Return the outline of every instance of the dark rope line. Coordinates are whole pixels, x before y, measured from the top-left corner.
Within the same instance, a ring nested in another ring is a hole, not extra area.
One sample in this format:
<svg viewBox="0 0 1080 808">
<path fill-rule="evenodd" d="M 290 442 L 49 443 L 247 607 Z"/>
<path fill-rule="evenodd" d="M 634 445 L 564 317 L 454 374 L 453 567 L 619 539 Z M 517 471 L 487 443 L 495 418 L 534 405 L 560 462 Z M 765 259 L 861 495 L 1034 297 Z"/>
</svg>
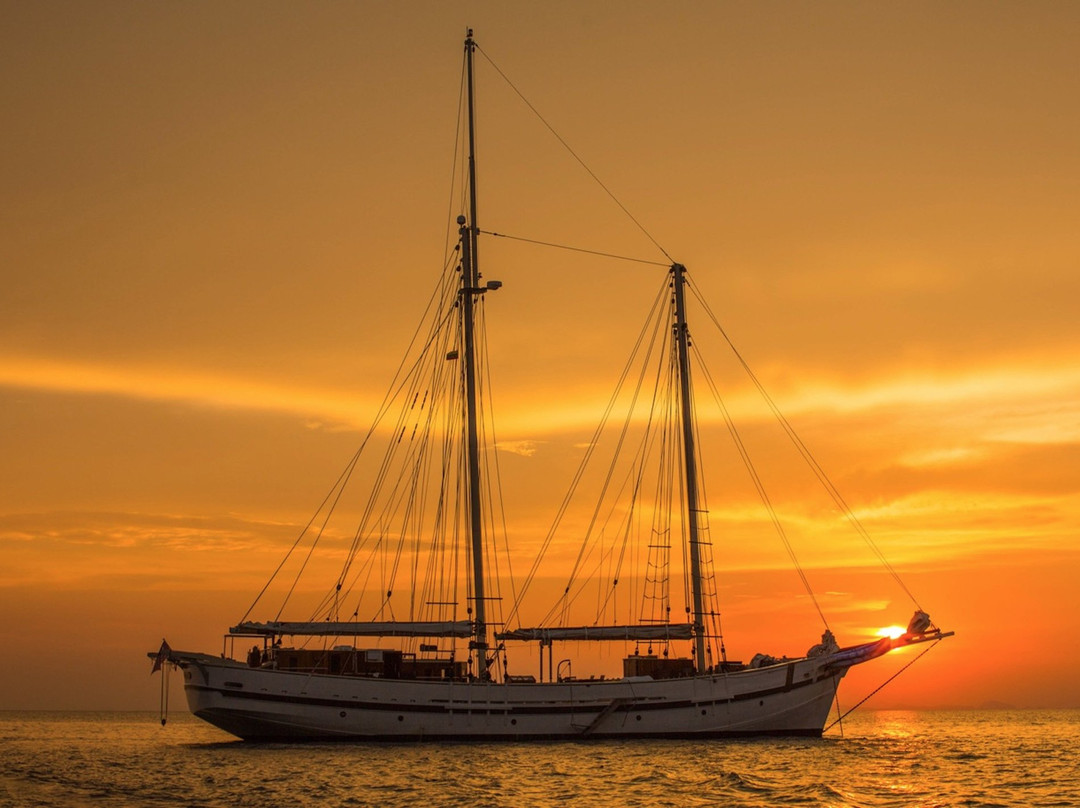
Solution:
<svg viewBox="0 0 1080 808">
<path fill-rule="evenodd" d="M 510 551 L 509 534 L 506 516 L 505 502 L 502 486 L 498 447 L 498 440 L 495 427 L 496 420 L 493 414 L 484 420 L 485 430 L 490 427 L 491 435 L 490 445 L 495 450 L 491 452 L 491 458 L 494 465 L 494 475 L 488 474 L 489 487 L 493 475 L 495 483 L 495 491 L 488 494 L 489 500 L 493 506 L 497 503 L 502 529 L 502 536 L 510 586 L 512 603 L 517 600 L 517 589 L 516 580 L 513 572 L 512 555 Z M 486 331 L 486 317 L 481 317 L 481 328 L 484 338 L 481 342 L 482 350 L 482 366 L 487 369 L 491 368 Z M 494 396 L 491 387 L 491 372 L 483 373 L 487 395 L 486 400 L 494 403 Z M 496 536 L 494 507 L 490 513 L 492 537 Z M 483 297 L 481 297 L 481 314 L 484 315 Z M 494 553 L 494 557 L 497 563 L 498 554 Z M 501 610 L 501 598 L 498 602 Z"/>
<path fill-rule="evenodd" d="M 484 487 L 481 492 L 481 514 L 485 521 L 486 554 L 485 573 L 486 592 L 485 599 L 491 603 L 491 611 L 487 616 L 487 625 L 502 624 L 502 600 L 501 581 L 503 577 L 500 565 L 499 536 L 496 526 L 496 510 L 503 518 L 503 542 L 507 550 L 505 558 L 508 568 L 510 564 L 508 537 L 505 531 L 505 512 L 501 495 L 501 482 L 499 475 L 497 443 L 493 405 L 494 399 L 491 393 L 491 374 L 486 326 L 486 311 L 485 296 L 480 295 L 476 304 L 475 315 L 475 326 L 478 334 L 477 391 L 478 425 L 481 446 L 492 449 L 482 453 Z M 512 567 L 509 572 L 509 578 L 513 593 Z"/>
<path fill-rule="evenodd" d="M 290 599 L 342 495 L 362 453 L 384 418 L 392 401 L 401 394 L 408 380 L 424 360 L 424 356 L 431 347 L 440 329 L 439 316 L 434 319 L 427 341 L 413 367 L 405 372 L 408 360 L 428 318 L 437 302 L 445 298 L 447 285 L 445 281 L 448 268 L 452 265 L 456 254 L 452 253 L 447 258 L 440 278 L 428 301 L 422 316 L 391 382 L 390 388 L 379 407 L 373 422 L 363 439 L 360 446 L 350 459 L 334 484 L 250 606 L 240 622 L 246 620 L 272 584 L 329 503 L 322 522 L 314 537 L 306 557 L 283 600 L 275 619 L 279 619 Z M 357 551 L 357 542 L 360 538 L 359 528 L 336 585 L 324 598 L 312 615 L 313 620 L 331 603 L 339 592 L 347 576 L 349 567 Z"/>
<path fill-rule="evenodd" d="M 621 580 L 627 551 L 636 556 L 631 538 L 635 532 L 641 533 L 640 509 L 638 505 L 641 495 L 646 467 L 645 458 L 649 456 L 652 436 L 651 415 L 650 420 L 646 425 L 641 440 L 622 485 L 614 497 L 600 531 L 604 532 L 611 523 L 619 502 L 626 501 L 626 514 L 618 528 L 618 533 L 622 538 L 619 548 L 619 554 L 614 566 L 612 587 L 598 609 L 598 613 L 605 613 L 614 596 L 617 583 Z M 628 487 L 630 492 L 628 501 L 621 499 Z M 658 318 L 657 327 L 662 326 L 663 320 Z M 652 345 L 656 345 L 656 338 L 654 334 Z M 635 599 L 631 591 L 631 602 Z M 648 365 L 648 357 L 643 364 Z M 631 560 L 632 568 L 635 562 Z"/>
<path fill-rule="evenodd" d="M 585 531 L 585 538 L 579 556 L 584 552 L 586 544 L 590 544 L 594 541 L 593 537 L 597 530 L 596 525 L 601 510 L 605 502 L 619 459 L 623 453 L 623 447 L 630 430 L 647 375 L 650 368 L 650 360 L 655 349 L 662 348 L 665 342 L 665 334 L 670 333 L 664 326 L 666 322 L 661 309 L 657 306 L 655 310 L 653 333 L 641 363 L 641 368 L 613 456 L 605 477 L 604 485 L 597 502 L 589 525 Z M 649 416 L 644 426 L 642 439 L 634 460 L 632 466 L 636 467 L 636 474 L 631 475 L 634 480 L 633 489 L 632 508 L 636 507 L 646 469 L 646 460 L 650 453 L 656 418 L 657 404 L 660 399 L 659 390 L 665 364 L 658 361 L 649 412 Z M 593 576 L 587 577 L 578 583 L 577 564 L 567 585 L 567 591 L 576 584 L 578 589 L 568 600 L 564 597 L 566 612 L 584 591 Z M 657 508 L 655 519 L 659 519 L 663 508 Z M 606 598 L 602 604 L 605 609 L 608 601 Z M 663 289 L 657 300 L 662 301 Z M 623 543 L 629 538 L 629 528 Z M 670 522 L 671 512 L 669 507 L 667 511 Z M 649 596 L 653 600 L 657 600 L 656 596 Z M 604 526 L 608 523 L 609 519 L 605 519 Z M 612 512 L 616 505 L 612 502 Z M 599 532 L 603 536 L 603 526 Z M 646 571 L 646 584 L 649 576 Z M 620 552 L 620 571 L 622 554 Z M 628 519 L 632 518 L 632 514 L 628 514 Z M 589 554 L 593 551 L 590 545 Z M 599 621 L 599 608 L 597 618 Z"/>
<path fill-rule="evenodd" d="M 668 260 L 669 264 L 674 261 L 668 253 L 646 229 L 630 212 L 606 185 L 599 178 L 547 121 L 482 48 L 476 44 L 476 49 L 481 53 L 492 67 L 558 141 L 623 212 Z"/>
<path fill-rule="evenodd" d="M 364 510 L 341 580 L 345 581 L 348 571 L 359 552 L 367 542 L 365 534 L 371 524 L 389 524 L 400 503 L 398 492 L 411 467 L 410 458 L 416 457 L 412 449 L 406 450 L 404 461 L 395 461 L 399 442 L 395 440 L 388 449 L 376 476 L 372 491 Z M 415 384 L 425 373 L 436 372 L 430 384 L 430 404 L 423 428 L 421 440 L 426 441 L 431 431 L 436 398 L 446 395 L 445 382 L 437 371 L 440 367 L 438 357 L 444 355 L 449 344 L 448 335 L 452 330 L 445 327 L 453 319 L 454 307 L 447 301 L 445 313 L 438 321 L 436 329 L 431 339 L 424 349 L 424 354 L 410 373 L 414 383 L 405 399 L 412 398 L 418 389 Z M 398 471 L 386 500 L 376 515 L 376 506 L 394 462 Z M 372 557 L 389 543 L 389 538 L 380 532 L 372 552 Z M 393 434 L 400 434 L 409 417 L 403 412 L 394 427 Z M 345 591 L 346 597 L 353 591 L 365 568 L 358 571 Z M 373 559 L 365 580 L 366 587 L 374 565 Z"/>
<path fill-rule="evenodd" d="M 753 461 L 708 369 L 704 365 L 703 359 L 695 346 L 694 353 L 704 371 L 707 384 L 720 410 L 732 440 L 761 501 L 804 587 L 825 627 L 829 629 L 829 624 L 814 592 L 805 571 L 798 558 Z"/>
<path fill-rule="evenodd" d="M 448 582 L 439 575 L 439 569 L 457 569 L 452 560 L 447 559 L 450 532 L 447 527 L 448 509 L 448 486 L 454 479 L 450 471 L 454 461 L 454 442 L 449 436 L 456 434 L 456 428 L 447 424 L 459 411 L 455 408 L 447 408 L 447 402 L 457 399 L 452 393 L 455 380 L 461 375 L 451 372 L 448 365 L 445 370 L 438 371 L 439 378 L 445 378 L 445 383 L 441 381 L 433 386 L 439 390 L 439 400 L 445 403 L 431 406 L 423 440 L 432 442 L 432 454 L 439 458 L 429 460 L 432 472 L 437 470 L 439 482 L 433 517 L 430 522 L 431 536 L 431 548 L 427 566 L 424 592 L 420 598 L 420 604 L 429 598 L 444 605 L 454 599 L 446 590 Z M 457 346 L 455 339 L 458 332 L 457 327 L 447 330 L 447 341 L 443 348 L 444 356 L 451 344 Z M 435 437 L 438 433 L 444 435 L 440 451 L 435 452 Z M 439 615 L 438 619 L 446 619 L 441 607 L 436 610 Z M 429 603 L 420 608 L 427 608 Z"/>
<path fill-rule="evenodd" d="M 396 371 L 390 388 L 379 407 L 375 419 L 357 450 L 350 459 L 336 481 L 299 534 L 291 547 L 247 610 L 240 622 L 245 621 L 254 609 L 325 508 L 331 502 L 330 509 L 313 539 L 312 545 L 308 552 L 308 559 L 321 538 L 327 522 L 334 510 L 351 476 L 362 453 L 379 426 L 391 403 L 401 392 L 394 389 L 425 321 L 439 295 L 440 282 L 429 299 L 424 316 L 414 332 L 405 355 Z M 275 618 L 279 620 L 307 564 L 307 559 L 296 576 Z M 450 264 L 449 258 L 446 267 Z M 426 346 L 421 353 L 427 350 Z"/>
<path fill-rule="evenodd" d="M 834 723 L 835 724 L 839 724 L 841 737 L 844 737 L 843 719 L 845 714 L 843 712 L 840 705 L 838 696 L 839 692 L 839 688 L 838 686 L 834 694 L 834 701 L 836 708 L 837 717 Z M 831 728 L 833 724 L 829 724 Z"/>
<path fill-rule="evenodd" d="M 444 238 L 446 245 L 455 244 L 456 240 L 452 236 L 454 229 L 454 219 L 456 179 L 459 175 L 459 158 L 462 154 L 461 139 L 465 114 L 466 77 L 465 56 L 463 56 L 461 75 L 459 86 L 459 99 L 453 152 L 446 231 Z M 463 206 L 463 199 L 456 207 L 461 210 Z"/>
<path fill-rule="evenodd" d="M 599 515 L 614 477 L 615 468 L 629 434 L 637 404 L 650 367 L 649 360 L 663 330 L 664 320 L 661 305 L 668 284 L 665 279 L 636 343 L 624 369 L 598 430 L 602 430 L 606 425 L 608 417 L 633 367 L 633 362 L 639 354 L 647 329 L 652 325 L 652 338 L 647 344 L 639 373 L 631 397 L 622 426 L 617 438 L 611 462 L 608 468 L 589 523 L 584 532 L 585 539 L 580 548 L 560 602 L 565 613 L 581 593 L 585 584 L 581 583 L 574 595 L 570 594 L 578 579 L 578 574 L 587 556 L 586 549 L 590 553 L 594 532 Z M 540 624 L 546 626 L 559 606 L 558 602 Z M 645 428 L 647 438 L 652 425 L 653 411 Z M 653 403 L 654 408 L 656 397 L 654 390 Z M 567 497 L 573 494 L 573 488 Z M 574 487 L 578 484 L 575 478 Z"/>
<path fill-rule="evenodd" d="M 600 420 L 594 431 L 580 463 L 543 542 L 523 583 L 520 591 L 505 619 L 508 623 L 517 615 L 525 595 L 539 571 L 544 557 L 554 539 L 593 454 L 619 396 L 622 387 L 633 366 L 634 359 L 641 348 L 657 310 L 667 291 L 668 282 L 666 277 L 657 294 L 631 352 L 617 382 Z"/>
<path fill-rule="evenodd" d="M 879 692 L 910 667 L 924 655 L 934 648 L 941 640 L 939 639 L 926 648 L 891 676 L 855 705 L 845 712 L 831 723 L 823 730 L 823 734 L 839 723 L 863 704 Z"/>
<path fill-rule="evenodd" d="M 571 571 L 567 589 L 571 587 L 576 580 L 585 555 L 586 544 L 592 536 L 609 489 L 614 478 L 616 464 L 630 431 L 637 405 L 648 370 L 648 358 L 657 339 L 657 332 L 662 331 L 663 318 L 657 316 L 652 339 L 627 408 L 627 413 L 616 441 L 612 460 L 606 472 L 596 505 L 584 532 L 586 539 L 579 550 L 577 559 Z M 646 428 L 647 432 L 651 428 L 657 397 L 654 390 L 652 406 Z"/>
<path fill-rule="evenodd" d="M 699 511 L 706 516 L 703 528 L 705 538 L 699 538 L 699 550 L 700 568 L 703 590 L 703 607 L 709 615 L 719 615 L 720 603 L 713 551 L 712 528 L 708 517 L 709 513 L 707 481 L 703 470 L 699 469 L 698 479 Z M 696 434 L 696 446 L 704 446 L 701 431 L 701 421 L 698 417 L 697 397 L 691 394 L 691 405 L 693 409 L 693 416 L 692 420 Z M 709 370 L 695 348 L 703 372 L 708 375 Z M 707 653 L 712 654 L 712 641 L 707 644 Z M 689 549 L 687 542 L 684 546 L 684 556 Z M 685 603 L 690 604 L 689 589 Z M 685 584 L 689 587 L 689 579 Z"/>
<path fill-rule="evenodd" d="M 625 529 L 620 526 L 619 533 L 622 537 L 619 554 L 613 576 L 614 581 L 622 580 L 622 574 L 628 549 L 631 555 L 630 568 L 635 568 L 637 554 L 631 540 L 632 536 L 642 534 L 644 527 L 639 505 L 646 480 L 647 459 L 651 456 L 655 436 L 653 427 L 658 381 L 654 385 L 653 403 L 636 452 L 622 486 L 612 501 L 603 529 L 609 524 L 623 493 L 629 484 L 631 494 L 626 506 Z M 664 345 L 657 338 L 665 323 L 664 318 L 658 317 L 650 346 L 642 364 L 644 369 L 648 368 L 653 349 Z M 605 609 L 614 591 L 614 585 L 603 605 Z M 654 523 L 663 509 L 655 507 Z M 656 532 L 657 528 L 651 523 L 648 530 Z M 644 377 L 644 372 L 638 382 L 639 388 Z M 658 377 L 663 367 L 658 366 L 657 373 Z M 646 551 L 646 567 L 648 564 L 648 555 Z M 636 598 L 631 591 L 631 601 Z M 619 458 L 612 458 L 613 465 Z"/>
<path fill-rule="evenodd" d="M 291 547 L 260 591 L 239 622 L 241 624 L 246 621 L 254 609 L 273 582 L 278 574 L 287 562 L 332 496 L 355 465 L 363 449 L 362 445 L 355 453 L 319 506 L 299 534 Z M 278 614 L 280 618 L 280 609 Z"/>
<path fill-rule="evenodd" d="M 480 234 L 520 241 L 532 244 L 588 254 L 631 262 L 667 267 L 668 263 L 642 259 L 593 250 L 537 240 L 490 231 L 478 230 Z"/>
<path fill-rule="evenodd" d="M 433 361 L 432 355 L 436 349 L 437 341 L 447 320 L 452 317 L 453 309 L 452 304 L 444 301 L 445 309 L 441 316 L 434 318 L 427 342 L 421 350 L 416 360 L 399 385 L 388 397 L 378 417 L 380 421 L 389 409 L 389 404 L 393 401 L 402 398 L 406 400 L 410 397 L 409 393 L 416 393 L 425 365 Z M 383 485 L 397 449 L 396 440 L 388 448 L 380 464 L 375 481 L 372 495 L 364 511 L 351 548 L 343 564 L 338 583 L 343 584 L 346 579 L 356 553 L 363 542 L 362 534 L 373 513 L 374 500 Z M 399 434 L 408 419 L 408 412 L 401 412 L 394 425 L 393 434 Z"/>
<path fill-rule="evenodd" d="M 840 510 L 864 540 L 886 570 L 919 610 L 923 610 L 921 605 L 885 556 L 829 477 L 781 411 L 726 332 L 696 286 L 691 282 L 690 287 L 694 295 L 724 339 L 740 364 L 797 450 Z"/>
<path fill-rule="evenodd" d="M 446 295 L 445 273 L 452 261 L 452 255 L 444 268 L 444 274 L 428 302 L 424 315 L 417 327 L 404 357 L 396 372 L 390 388 L 362 445 L 344 476 L 346 481 L 352 472 L 360 453 L 374 434 L 389 409 L 391 403 L 399 398 L 411 381 L 414 391 L 417 377 L 442 328 L 440 323 L 450 316 L 452 306 L 443 316 L 434 318 L 427 341 L 411 368 L 403 373 L 408 358 L 427 319 L 440 295 Z M 363 537 L 364 526 L 370 517 L 373 503 L 370 499 L 335 585 L 317 606 L 312 616 L 312 621 L 336 600 L 337 593 L 341 592 L 356 555 L 366 541 Z M 309 559 L 344 491 L 345 483 L 342 483 L 308 554 Z M 379 465 L 375 486 L 376 491 L 381 489 L 387 473 L 393 452 L 392 447 Z M 304 564 L 294 580 L 286 599 L 290 598 L 307 563 L 306 558 Z M 394 433 L 399 430 L 405 417 L 403 413 L 394 428 Z M 353 589 L 351 585 L 344 588 L 345 597 Z M 278 616 L 284 608 L 284 602 Z"/>
<path fill-rule="evenodd" d="M 660 455 L 662 469 L 656 480 L 657 501 L 664 503 L 653 516 L 657 536 L 662 527 L 666 543 L 657 560 L 664 563 L 661 581 L 662 606 L 661 619 L 670 622 L 671 600 L 671 566 L 673 523 L 682 506 L 676 507 L 675 502 L 686 503 L 685 461 L 679 461 L 685 448 L 679 439 L 680 416 L 678 382 L 677 343 L 672 329 L 668 329 L 669 339 L 668 360 L 666 364 L 663 427 L 660 436 Z M 689 520 L 698 518 L 695 513 L 687 511 L 687 519 L 682 521 L 679 545 L 681 549 L 682 566 L 683 604 L 691 604 L 689 568 L 687 561 Z"/>
<path fill-rule="evenodd" d="M 399 474 L 391 490 L 392 500 L 383 511 L 382 521 L 389 521 L 398 511 L 402 514 L 396 552 L 389 575 L 389 589 L 395 588 L 402 554 L 409 539 L 407 525 L 413 523 L 420 524 L 425 523 L 425 517 L 427 498 L 425 490 L 414 483 L 426 477 L 430 469 L 431 458 L 430 449 L 430 437 L 433 408 L 429 408 L 422 424 L 418 421 L 413 427 L 413 433 L 409 440 L 410 445 L 402 459 Z M 419 549 L 419 536 L 415 534 L 412 538 L 416 549 L 412 556 L 412 581 L 414 585 L 410 613 L 415 605 Z M 438 359 L 434 368 L 438 374 Z M 411 479 L 415 485 L 407 485 Z"/>
<path fill-rule="evenodd" d="M 713 556 L 712 529 L 708 519 L 709 512 L 707 482 L 706 477 L 703 473 L 699 473 L 699 508 L 706 516 L 706 523 L 704 529 L 708 534 L 708 540 L 699 542 L 699 549 L 701 553 L 701 565 L 703 582 L 710 581 L 714 584 L 707 597 L 711 598 L 714 612 L 719 612 L 718 592 L 715 587 L 716 577 Z M 696 434 L 696 445 L 705 446 L 701 431 L 701 421 L 698 416 L 698 407 L 696 399 L 691 401 L 694 414 L 693 421 Z M 708 369 L 702 361 L 703 372 L 708 373 Z"/>
</svg>

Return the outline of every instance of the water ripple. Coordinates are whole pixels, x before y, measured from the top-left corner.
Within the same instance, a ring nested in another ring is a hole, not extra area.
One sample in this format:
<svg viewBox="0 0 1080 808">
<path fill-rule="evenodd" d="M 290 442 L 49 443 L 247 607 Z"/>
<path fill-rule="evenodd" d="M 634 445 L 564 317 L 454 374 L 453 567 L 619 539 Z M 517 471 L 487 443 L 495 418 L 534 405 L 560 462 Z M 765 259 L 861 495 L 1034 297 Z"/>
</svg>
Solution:
<svg viewBox="0 0 1080 808">
<path fill-rule="evenodd" d="M 978 713 L 863 713 L 845 722 L 845 738 L 748 740 L 731 742 L 631 741 L 601 743 L 401 745 L 347 744 L 246 744 L 224 740 L 222 733 L 187 716 L 177 716 L 163 730 L 151 716 L 139 714 L 0 714 L 0 808 L 73 808 L 90 804 L 124 808 L 183 805 L 195 808 L 289 806 L 471 806 L 551 808 L 568 804 L 590 806 L 823 806 L 846 808 L 951 808 L 955 806 L 1080 806 L 1080 711 Z"/>
</svg>

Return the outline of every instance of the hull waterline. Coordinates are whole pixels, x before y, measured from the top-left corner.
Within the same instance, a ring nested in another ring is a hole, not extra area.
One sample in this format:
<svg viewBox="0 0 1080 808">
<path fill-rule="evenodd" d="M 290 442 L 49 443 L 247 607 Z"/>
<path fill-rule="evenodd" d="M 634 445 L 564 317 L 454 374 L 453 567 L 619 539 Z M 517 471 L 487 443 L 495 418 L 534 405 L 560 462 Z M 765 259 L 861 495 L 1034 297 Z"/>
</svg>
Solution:
<svg viewBox="0 0 1080 808">
<path fill-rule="evenodd" d="M 820 736 L 845 667 L 832 665 L 824 658 L 801 659 L 765 668 L 658 681 L 647 677 L 543 683 L 504 683 L 469 681 L 414 681 L 319 675 L 247 667 L 240 663 L 197 654 L 174 654 L 174 660 L 183 668 L 188 705 L 194 715 L 240 738 L 255 741 L 391 740 L 395 741 L 450 740 L 551 740 L 601 738 L 704 738 L 764 735 Z"/>
</svg>

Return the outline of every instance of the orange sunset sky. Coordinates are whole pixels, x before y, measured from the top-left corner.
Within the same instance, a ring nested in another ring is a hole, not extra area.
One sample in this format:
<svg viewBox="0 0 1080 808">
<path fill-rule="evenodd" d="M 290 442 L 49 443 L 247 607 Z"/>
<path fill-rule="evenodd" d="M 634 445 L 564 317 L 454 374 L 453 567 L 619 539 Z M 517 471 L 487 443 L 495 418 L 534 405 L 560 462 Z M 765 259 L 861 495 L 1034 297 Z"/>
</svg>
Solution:
<svg viewBox="0 0 1080 808">
<path fill-rule="evenodd" d="M 156 709 L 159 690 L 145 655 L 167 637 L 173 647 L 215 653 L 360 441 L 442 266 L 465 29 L 663 247 L 688 268 L 732 338 L 913 592 L 941 627 L 958 632 L 873 700 L 870 706 L 1080 706 L 1080 242 L 1080 4 L 1058 2 L 326 2 L 45 2 L 3 2 L 0 259 L 0 636 L 8 661 L 0 671 L 0 709 Z M 546 529 L 664 270 L 483 241 L 484 274 L 506 285 L 486 303 L 509 530 L 522 546 L 522 570 Z M 487 229 L 654 260 L 664 259 L 480 60 L 480 225 Z M 874 628 L 908 620 L 913 607 L 855 538 L 834 536 L 831 504 L 796 476 L 776 470 L 779 509 L 794 519 L 800 555 L 842 642 L 864 641 Z M 791 619 L 780 605 L 801 591 L 781 549 L 732 540 L 716 553 L 731 568 L 720 592 L 731 653 L 802 653 L 819 638 L 813 620 Z M 713 519 L 741 525 L 746 482 L 725 484 L 723 464 L 706 462 Z M 910 649 L 852 674 L 841 699 L 850 705 L 913 656 Z M 750 440 L 767 429 L 746 381 L 731 374 L 726 393 Z M 544 574 L 556 580 L 573 551 L 556 546 Z M 767 471 L 783 454 L 764 439 Z"/>
</svg>

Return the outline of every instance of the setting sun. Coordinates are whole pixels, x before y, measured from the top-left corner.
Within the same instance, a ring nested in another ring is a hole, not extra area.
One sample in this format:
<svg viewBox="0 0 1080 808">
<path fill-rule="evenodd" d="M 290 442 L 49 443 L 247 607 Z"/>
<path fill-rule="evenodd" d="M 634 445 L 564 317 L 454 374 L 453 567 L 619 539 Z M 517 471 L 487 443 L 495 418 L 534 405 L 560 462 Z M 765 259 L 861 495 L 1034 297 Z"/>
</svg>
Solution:
<svg viewBox="0 0 1080 808">
<path fill-rule="evenodd" d="M 900 637 L 905 633 L 906 629 L 900 626 L 893 625 L 876 630 L 876 635 L 882 637 L 886 637 L 890 639 L 896 639 Z"/>
</svg>

